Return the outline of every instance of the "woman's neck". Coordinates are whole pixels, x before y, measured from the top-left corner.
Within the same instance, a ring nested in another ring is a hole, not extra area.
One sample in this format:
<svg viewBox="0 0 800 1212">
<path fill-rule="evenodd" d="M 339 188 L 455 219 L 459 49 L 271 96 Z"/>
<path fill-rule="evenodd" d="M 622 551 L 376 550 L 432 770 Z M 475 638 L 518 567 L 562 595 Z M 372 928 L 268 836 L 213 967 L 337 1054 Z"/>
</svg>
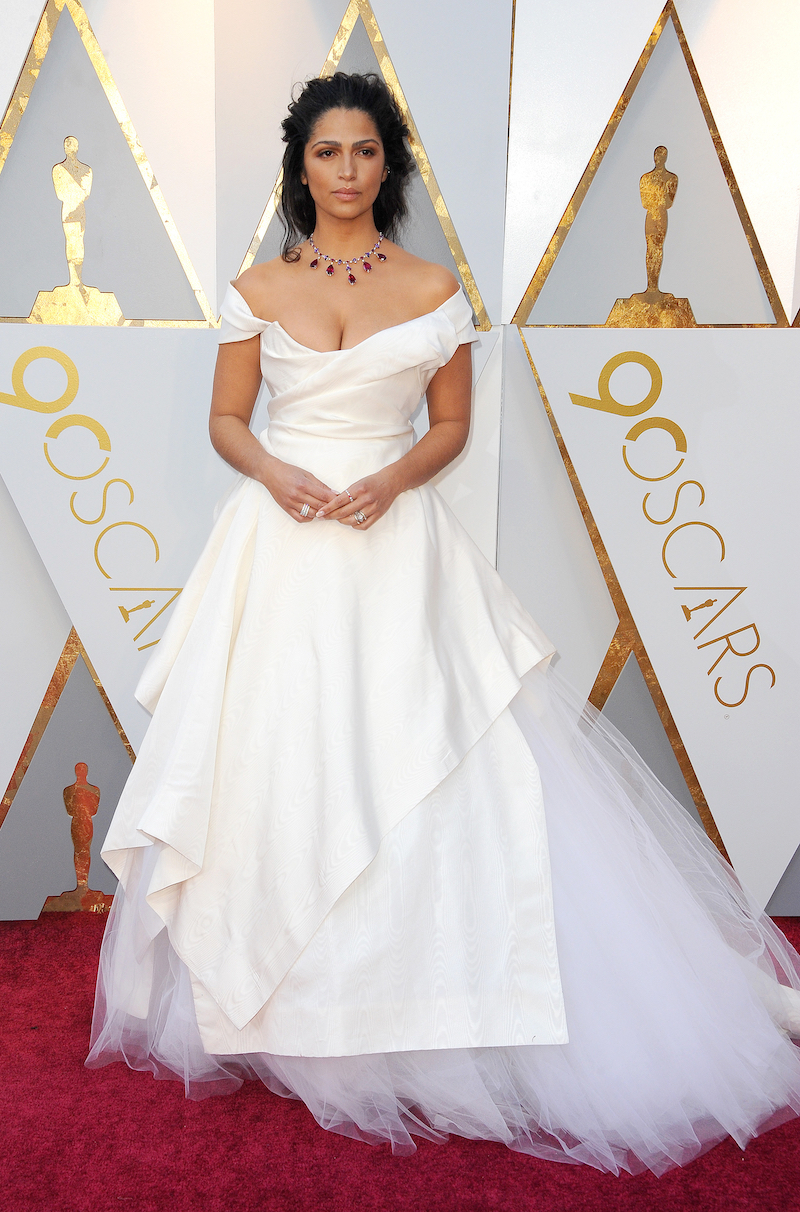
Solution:
<svg viewBox="0 0 800 1212">
<path fill-rule="evenodd" d="M 371 249 L 379 237 L 371 213 L 352 220 L 332 218 L 326 215 L 318 214 L 316 227 L 312 237 L 315 245 L 324 253 L 337 258 L 357 257 Z"/>
</svg>

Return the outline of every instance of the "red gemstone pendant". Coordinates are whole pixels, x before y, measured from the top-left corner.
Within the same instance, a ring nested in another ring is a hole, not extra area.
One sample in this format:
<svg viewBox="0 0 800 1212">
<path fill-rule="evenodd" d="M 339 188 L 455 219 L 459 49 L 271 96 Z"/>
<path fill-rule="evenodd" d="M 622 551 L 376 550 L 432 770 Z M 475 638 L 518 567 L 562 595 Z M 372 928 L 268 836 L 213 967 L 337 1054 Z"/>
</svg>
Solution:
<svg viewBox="0 0 800 1212">
<path fill-rule="evenodd" d="M 336 266 L 344 268 L 350 285 L 357 285 L 355 266 L 360 262 L 365 273 L 370 273 L 373 268 L 373 258 L 377 258 L 378 262 L 386 262 L 387 256 L 378 250 L 384 238 L 383 233 L 379 233 L 379 237 L 372 249 L 360 256 L 351 259 L 333 258 L 321 252 L 314 243 L 313 234 L 309 238 L 309 243 L 315 255 L 309 263 L 309 268 L 316 269 L 323 262 L 327 262 L 324 269 L 327 276 L 334 276 Z"/>
</svg>

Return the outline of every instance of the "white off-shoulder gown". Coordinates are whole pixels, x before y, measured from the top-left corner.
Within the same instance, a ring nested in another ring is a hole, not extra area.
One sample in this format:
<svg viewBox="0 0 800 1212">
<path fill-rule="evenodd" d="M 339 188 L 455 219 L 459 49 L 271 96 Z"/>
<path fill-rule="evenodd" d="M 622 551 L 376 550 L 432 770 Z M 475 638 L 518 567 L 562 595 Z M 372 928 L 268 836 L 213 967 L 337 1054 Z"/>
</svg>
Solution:
<svg viewBox="0 0 800 1212">
<path fill-rule="evenodd" d="M 800 958 L 741 890 L 727 864 L 625 743 L 590 709 L 582 711 L 548 665 L 553 647 L 475 547 L 432 485 L 404 492 L 380 521 L 364 533 L 330 522 L 294 523 L 260 483 L 242 477 L 223 503 L 209 540 L 136 692 L 154 716 L 104 844 L 103 856 L 121 880 L 103 943 L 89 1065 L 117 1060 L 183 1081 L 192 1097 L 235 1090 L 244 1077 L 260 1076 L 272 1090 L 302 1098 L 323 1127 L 412 1152 L 412 1135 L 488 1138 L 542 1157 L 588 1163 L 611 1171 L 679 1165 L 729 1133 L 741 1142 L 800 1109 L 800 1054 L 788 1037 L 800 1031 Z M 383 331 L 348 350 L 316 352 L 254 315 L 233 286 L 223 306 L 222 342 L 260 337 L 262 373 L 271 393 L 264 448 L 338 489 L 399 459 L 414 442 L 411 418 L 433 375 L 473 333 L 470 307 L 460 291 L 435 311 Z"/>
</svg>

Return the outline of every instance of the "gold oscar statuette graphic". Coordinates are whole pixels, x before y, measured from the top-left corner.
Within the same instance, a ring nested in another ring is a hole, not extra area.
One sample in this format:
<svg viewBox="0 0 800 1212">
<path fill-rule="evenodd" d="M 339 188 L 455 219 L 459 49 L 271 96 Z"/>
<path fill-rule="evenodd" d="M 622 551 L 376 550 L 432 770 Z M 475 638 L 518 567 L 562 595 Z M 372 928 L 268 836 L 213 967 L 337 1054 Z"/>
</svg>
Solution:
<svg viewBox="0 0 800 1212">
<path fill-rule="evenodd" d="M 645 291 L 616 301 L 606 322 L 607 327 L 695 327 L 695 321 L 689 301 L 661 291 L 658 286 L 668 225 L 668 211 L 673 205 L 678 186 L 678 176 L 666 168 L 668 152 L 667 147 L 659 146 L 654 150 L 654 168 L 640 178 L 640 193 L 642 205 L 646 212 L 645 226 L 647 287 Z"/>
<path fill-rule="evenodd" d="M 691 620 L 691 617 L 695 611 L 709 608 L 717 603 L 717 599 L 712 599 L 710 598 L 692 607 L 690 607 L 683 603 L 681 607 L 687 622 Z"/>
<path fill-rule="evenodd" d="M 112 895 L 90 889 L 88 883 L 91 858 L 91 846 L 93 835 L 93 818 L 97 812 L 100 799 L 100 789 L 88 783 L 88 765 L 79 761 L 75 767 L 76 781 L 63 790 L 64 807 L 71 818 L 71 829 L 76 877 L 76 887 L 57 896 L 48 896 L 41 912 L 68 912 L 72 911 L 107 912 L 113 900 Z"/>
<path fill-rule="evenodd" d="M 52 176 L 55 193 L 62 206 L 62 224 L 64 231 L 69 279 L 68 285 L 59 286 L 48 292 L 39 292 L 29 317 L 30 321 L 46 324 L 101 325 L 117 326 L 124 323 L 124 316 L 113 293 L 106 293 L 84 284 L 82 280 L 86 218 L 85 206 L 92 189 L 92 169 L 78 159 L 79 142 L 75 136 L 68 136 L 64 141 L 65 159 L 53 167 Z"/>
<path fill-rule="evenodd" d="M 131 614 L 136 611 L 142 609 L 147 609 L 152 608 L 155 604 L 155 600 L 146 599 L 137 605 L 127 608 L 121 605 L 118 608 L 122 616 L 125 623 L 129 623 Z"/>
</svg>

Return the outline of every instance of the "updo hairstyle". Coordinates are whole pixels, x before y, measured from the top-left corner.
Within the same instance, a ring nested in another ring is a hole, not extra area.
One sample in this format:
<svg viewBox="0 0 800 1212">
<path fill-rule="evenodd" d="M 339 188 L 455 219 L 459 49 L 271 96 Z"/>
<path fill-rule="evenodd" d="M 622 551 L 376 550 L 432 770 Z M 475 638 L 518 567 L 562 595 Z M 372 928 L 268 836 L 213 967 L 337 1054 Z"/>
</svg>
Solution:
<svg viewBox="0 0 800 1212">
<path fill-rule="evenodd" d="M 396 100 L 382 79 L 374 73 L 361 74 L 337 72 L 330 77 L 309 79 L 289 106 L 289 113 L 282 123 L 283 141 L 287 144 L 283 159 L 283 178 L 278 213 L 285 229 L 281 250 L 283 261 L 299 261 L 300 252 L 297 246 L 315 230 L 316 208 L 307 186 L 302 183 L 305 149 L 321 116 L 332 109 L 360 110 L 372 120 L 382 141 L 388 173 L 372 208 L 377 229 L 389 238 L 394 238 L 407 212 L 406 189 L 408 178 L 414 167 L 414 161 L 405 141 L 409 133 Z"/>
</svg>

